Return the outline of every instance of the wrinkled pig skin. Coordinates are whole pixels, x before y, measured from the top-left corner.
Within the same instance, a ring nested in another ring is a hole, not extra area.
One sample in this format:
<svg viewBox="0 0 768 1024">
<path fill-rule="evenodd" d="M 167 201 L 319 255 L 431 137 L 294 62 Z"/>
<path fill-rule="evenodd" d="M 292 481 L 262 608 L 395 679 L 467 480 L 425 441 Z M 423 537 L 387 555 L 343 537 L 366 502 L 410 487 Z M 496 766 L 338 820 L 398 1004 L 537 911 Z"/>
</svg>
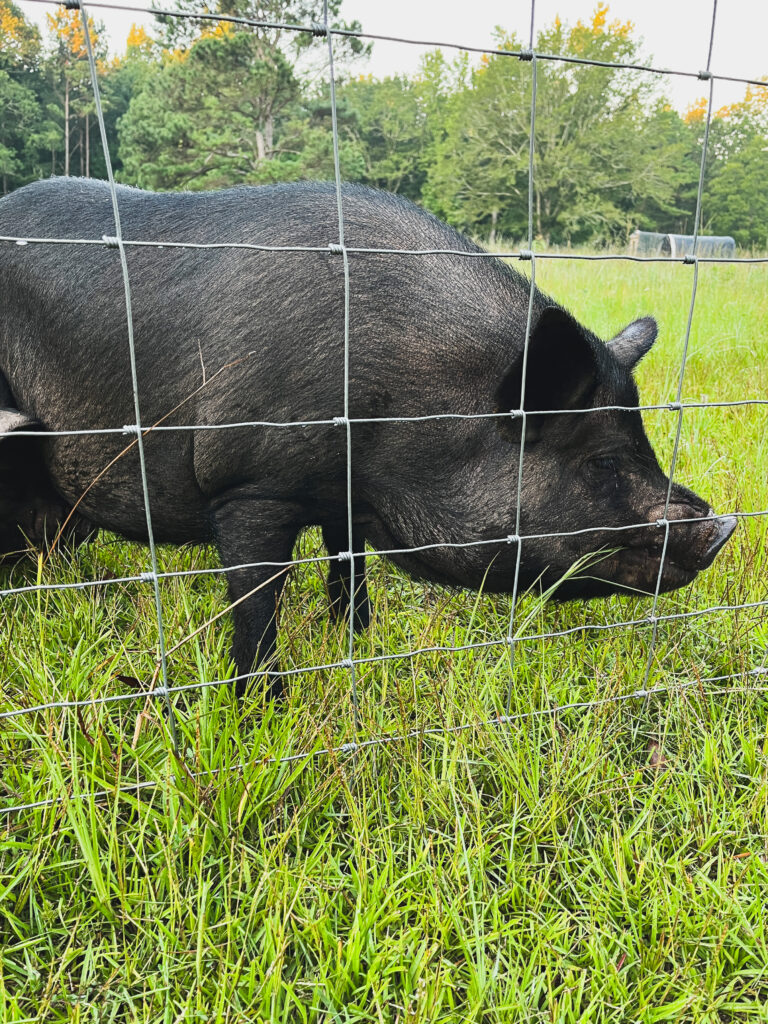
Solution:
<svg viewBox="0 0 768 1024">
<path fill-rule="evenodd" d="M 363 551 L 367 542 L 416 577 L 459 587 L 512 591 L 517 553 L 515 531 L 519 458 L 523 441 L 520 535 L 520 587 L 554 584 L 589 552 L 603 552 L 600 560 L 561 583 L 558 596 L 566 599 L 655 590 L 664 542 L 668 487 L 636 410 L 638 395 L 631 371 L 656 339 L 656 323 L 648 317 L 635 321 L 606 344 L 538 289 L 533 294 L 524 396 L 525 432 L 520 415 L 391 422 L 402 417 L 506 413 L 520 408 L 529 290 L 526 278 L 402 197 L 347 184 L 342 191 L 349 274 L 349 416 L 352 422 L 352 546 L 357 584 L 356 625 L 364 628 L 369 618 Z M 118 187 L 123 239 L 171 243 L 243 243 L 271 247 L 304 247 L 305 251 L 127 246 L 142 424 L 172 426 L 331 420 L 344 414 L 344 259 L 328 247 L 338 236 L 335 188 L 329 183 L 297 183 L 200 193 L 155 194 Z M 241 677 L 272 658 L 276 637 L 275 609 L 285 580 L 274 563 L 288 562 L 301 529 L 319 524 L 331 556 L 348 551 L 346 425 L 338 422 L 311 426 L 265 426 L 149 432 L 144 441 L 153 530 L 158 542 L 215 542 L 227 572 L 231 602 L 259 588 L 234 608 L 234 662 Z M 48 431 L 118 428 L 135 422 L 120 252 L 106 245 L 45 244 L 0 242 L 0 373 L 15 410 Z M 42 506 L 54 495 L 86 523 L 144 542 L 147 530 L 137 448 L 121 433 L 41 438 Z M 116 233 L 108 185 L 81 179 L 51 179 L 24 187 L 0 201 L 0 235 L 101 240 Z M 669 493 L 668 536 L 660 590 L 684 586 L 709 564 L 735 528 L 735 517 L 714 518 L 708 502 L 675 482 Z M 349 561 L 333 559 L 328 582 L 333 613 L 347 613 Z M 452 254 L 360 252 L 365 249 L 452 250 Z"/>
</svg>

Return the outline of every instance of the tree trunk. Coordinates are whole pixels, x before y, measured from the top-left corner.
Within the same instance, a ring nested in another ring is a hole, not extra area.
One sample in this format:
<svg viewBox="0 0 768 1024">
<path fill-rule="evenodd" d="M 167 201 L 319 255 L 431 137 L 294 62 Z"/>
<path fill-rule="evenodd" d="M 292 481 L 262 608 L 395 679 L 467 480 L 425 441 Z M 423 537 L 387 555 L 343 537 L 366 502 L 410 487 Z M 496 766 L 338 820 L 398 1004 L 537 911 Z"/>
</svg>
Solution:
<svg viewBox="0 0 768 1024">
<path fill-rule="evenodd" d="M 489 238 L 489 244 L 491 245 L 495 244 L 496 240 L 496 229 L 498 214 L 498 209 L 494 208 L 491 213 L 491 228 Z"/>
<path fill-rule="evenodd" d="M 257 156 L 259 161 L 262 161 L 266 159 L 266 151 L 264 135 L 261 131 L 257 129 L 256 134 L 256 138 Z"/>
<path fill-rule="evenodd" d="M 69 84 L 68 79 L 65 79 L 64 123 L 64 147 L 65 151 L 64 158 L 64 176 L 70 176 L 69 132 Z"/>
<path fill-rule="evenodd" d="M 85 176 L 90 178 L 90 157 L 89 134 L 89 116 L 86 112 L 85 119 Z"/>
</svg>

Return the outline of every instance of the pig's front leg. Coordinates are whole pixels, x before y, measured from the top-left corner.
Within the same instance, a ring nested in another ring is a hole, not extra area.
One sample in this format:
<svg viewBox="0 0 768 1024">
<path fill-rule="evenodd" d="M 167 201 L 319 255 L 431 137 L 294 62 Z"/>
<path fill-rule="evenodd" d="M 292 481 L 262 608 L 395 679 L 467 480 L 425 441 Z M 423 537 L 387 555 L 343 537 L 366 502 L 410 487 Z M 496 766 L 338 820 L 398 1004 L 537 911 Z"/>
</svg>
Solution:
<svg viewBox="0 0 768 1024">
<path fill-rule="evenodd" d="M 300 518 L 301 510 L 295 505 L 272 500 L 260 500 L 236 495 L 219 499 L 213 512 L 214 536 L 223 566 L 247 565 L 247 567 L 227 570 L 229 599 L 233 606 L 234 637 L 232 655 L 239 677 L 255 673 L 257 664 L 269 668 L 275 652 L 277 609 L 289 567 L 267 563 L 289 562 L 301 523 Z M 273 698 L 281 696 L 283 688 L 282 676 L 271 676 L 268 686 L 268 695 Z M 239 678 L 235 684 L 235 693 L 238 698 L 244 695 L 248 679 Z"/>
<path fill-rule="evenodd" d="M 359 526 L 353 524 L 352 539 L 353 551 L 358 553 L 354 559 L 355 592 L 354 615 L 354 632 L 364 631 L 368 627 L 370 619 L 370 605 L 366 582 L 365 549 L 365 537 Z M 333 557 L 329 564 L 327 583 L 331 615 L 337 620 L 342 620 L 348 617 L 350 604 L 350 563 L 348 559 L 340 560 Z M 324 542 L 330 556 L 336 556 L 342 551 L 349 552 L 349 538 L 346 520 L 324 525 L 322 530 Z"/>
</svg>

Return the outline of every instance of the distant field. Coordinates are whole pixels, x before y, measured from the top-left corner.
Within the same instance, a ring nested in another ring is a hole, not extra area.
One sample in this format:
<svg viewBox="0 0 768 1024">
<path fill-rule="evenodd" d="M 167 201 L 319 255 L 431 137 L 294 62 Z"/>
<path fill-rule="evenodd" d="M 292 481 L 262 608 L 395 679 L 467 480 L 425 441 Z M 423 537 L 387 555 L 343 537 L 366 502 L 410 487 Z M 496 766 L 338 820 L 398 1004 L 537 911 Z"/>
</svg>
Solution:
<svg viewBox="0 0 768 1024">
<path fill-rule="evenodd" d="M 268 760 L 349 742 L 353 732 L 348 670 L 305 672 L 288 680 L 288 701 L 271 708 L 256 697 L 237 708 L 227 686 L 188 691 L 177 698 L 185 768 L 174 763 L 159 704 L 134 701 L 0 718 L 0 808 L 55 798 L 57 804 L 0 816 L 0 1021 L 455 1022 L 717 1022 L 768 1020 L 768 734 L 768 677 L 744 674 L 764 664 L 768 643 L 768 517 L 745 519 L 714 565 L 690 587 L 659 599 L 659 616 L 726 605 L 758 606 L 662 622 L 647 685 L 669 689 L 646 700 L 614 700 L 643 686 L 651 627 L 617 625 L 650 615 L 650 598 L 614 598 L 587 604 L 541 606 L 534 595 L 524 596 L 514 618 L 521 635 L 556 632 L 590 624 L 619 626 L 519 644 L 511 710 L 522 718 L 501 728 L 481 724 L 504 711 L 510 667 L 505 644 L 369 662 L 359 666 L 360 738 L 415 732 L 394 744 L 276 764 Z M 0 598 L 0 713 L 51 702 L 130 694 L 154 675 L 157 628 L 151 588 L 144 583 L 36 593 Z M 656 315 L 661 337 L 637 373 L 644 404 L 674 400 L 694 274 L 691 266 L 538 260 L 537 283 L 605 338 L 639 315 Z M 682 400 L 729 401 L 768 397 L 768 266 L 701 266 Z M 355 647 L 359 658 L 495 641 L 508 635 L 510 599 L 424 588 L 372 557 L 373 626 Z M 768 510 L 768 406 L 685 411 L 677 478 L 708 498 L 717 512 Z M 312 666 L 347 657 L 346 630 L 328 621 L 321 567 L 307 566 L 291 575 L 281 630 L 281 666 Z M 148 569 L 147 550 L 103 534 L 96 543 L 39 567 L 31 560 L 0 578 L 3 587 L 130 575 Z M 162 582 L 167 644 L 173 646 L 226 606 L 224 579 L 211 574 Z M 227 677 L 230 623 L 224 617 L 169 658 L 173 685 Z M 670 464 L 676 412 L 646 413 L 646 426 L 664 468 Z M 160 553 L 166 571 L 217 565 L 212 550 L 167 548 Z M 302 555 L 323 553 L 312 532 L 300 542 Z M 557 706 L 601 700 L 599 706 L 550 712 Z M 464 725 L 465 732 L 423 734 L 424 729 Z M 157 783 L 137 793 L 115 789 L 141 782 Z"/>
</svg>

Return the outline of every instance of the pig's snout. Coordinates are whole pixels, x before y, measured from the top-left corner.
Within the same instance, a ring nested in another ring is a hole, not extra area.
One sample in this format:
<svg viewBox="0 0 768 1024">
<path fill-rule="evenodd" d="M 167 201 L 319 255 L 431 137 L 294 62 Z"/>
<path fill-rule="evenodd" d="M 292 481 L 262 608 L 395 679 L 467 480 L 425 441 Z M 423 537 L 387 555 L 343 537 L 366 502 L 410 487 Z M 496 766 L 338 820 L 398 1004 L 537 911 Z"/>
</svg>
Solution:
<svg viewBox="0 0 768 1024">
<path fill-rule="evenodd" d="M 716 556 L 731 536 L 738 525 L 738 519 L 734 516 L 727 516 L 720 519 L 714 519 L 714 531 L 707 547 L 700 557 L 700 569 L 704 569 L 710 566 Z M 714 517 L 714 513 L 711 509 L 707 518 Z"/>
<path fill-rule="evenodd" d="M 697 507 L 687 501 L 670 503 L 666 517 L 670 524 L 667 558 L 682 568 L 696 573 L 708 568 L 735 530 L 738 523 L 736 516 L 717 517 L 712 509 L 705 505 Z M 658 506 L 650 511 L 649 517 L 651 521 L 664 521 L 664 506 Z"/>
</svg>

